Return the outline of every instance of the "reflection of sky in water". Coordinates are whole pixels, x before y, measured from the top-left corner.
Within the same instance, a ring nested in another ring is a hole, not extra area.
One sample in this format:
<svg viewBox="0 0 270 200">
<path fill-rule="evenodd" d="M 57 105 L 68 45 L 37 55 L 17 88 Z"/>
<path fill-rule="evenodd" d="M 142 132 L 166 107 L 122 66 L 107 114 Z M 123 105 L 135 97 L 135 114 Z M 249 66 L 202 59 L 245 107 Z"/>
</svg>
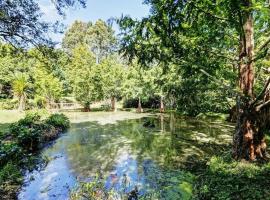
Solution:
<svg viewBox="0 0 270 200">
<path fill-rule="evenodd" d="M 70 190 L 78 183 L 78 180 L 90 180 L 100 170 L 105 180 L 105 188 L 108 190 L 113 189 L 120 193 L 125 194 L 133 190 L 137 187 L 140 195 L 149 194 L 154 191 L 166 196 L 166 199 L 176 199 L 182 194 L 180 184 L 186 181 L 188 182 L 189 176 L 184 172 L 179 170 L 175 171 L 168 170 L 179 163 L 195 156 L 200 156 L 204 153 L 212 153 L 205 145 L 201 147 L 199 142 L 216 141 L 220 143 L 225 141 L 224 139 L 228 138 L 228 131 L 231 128 L 223 124 L 211 124 L 207 122 L 192 120 L 177 119 L 173 117 L 164 117 L 160 118 L 151 118 L 156 125 L 155 128 L 146 128 L 142 126 L 143 120 L 139 119 L 128 120 L 122 121 L 116 124 L 108 124 L 104 125 L 94 122 L 86 122 L 77 124 L 73 124 L 69 132 L 58 139 L 54 144 L 43 152 L 51 159 L 45 169 L 39 172 L 37 171 L 27 174 L 25 181 L 26 182 L 34 177 L 34 180 L 24 186 L 19 195 L 19 200 L 63 200 L 68 199 Z M 125 116 L 121 113 L 121 120 Z M 168 198 L 169 194 L 173 198 Z"/>
<path fill-rule="evenodd" d="M 28 180 L 34 178 L 31 182 L 26 185 L 21 192 L 18 197 L 19 200 L 49 200 L 53 199 L 58 200 L 64 200 L 68 199 L 70 190 L 75 186 L 76 180 L 70 172 L 69 169 L 68 164 L 64 156 L 57 156 L 54 160 L 50 161 L 46 168 L 40 172 L 36 171 L 29 173 L 27 178 Z"/>
<path fill-rule="evenodd" d="M 108 189 L 113 189 L 116 191 L 120 191 L 124 193 L 127 193 L 131 191 L 136 187 L 138 188 L 140 192 L 143 192 L 145 183 L 144 182 L 144 178 L 142 174 L 139 174 L 138 169 L 138 164 L 136 160 L 131 156 L 127 153 L 123 153 L 117 160 L 117 163 L 114 170 L 112 171 L 106 181 L 105 186 Z"/>
</svg>

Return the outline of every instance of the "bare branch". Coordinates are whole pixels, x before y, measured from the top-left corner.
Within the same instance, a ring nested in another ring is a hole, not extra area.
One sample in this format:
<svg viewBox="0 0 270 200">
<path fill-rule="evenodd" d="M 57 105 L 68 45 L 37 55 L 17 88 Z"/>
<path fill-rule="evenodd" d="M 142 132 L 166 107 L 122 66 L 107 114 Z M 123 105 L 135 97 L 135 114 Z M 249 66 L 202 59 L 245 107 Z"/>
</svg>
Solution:
<svg viewBox="0 0 270 200">
<path fill-rule="evenodd" d="M 263 96 L 265 93 L 265 92 L 267 89 L 270 83 L 270 76 L 267 80 L 263 89 L 253 102 L 252 101 L 251 106 L 255 105 Z"/>
<path fill-rule="evenodd" d="M 256 107 L 255 110 L 258 112 L 259 111 L 264 107 L 270 104 L 270 100 L 269 100 L 264 103 Z"/>
<path fill-rule="evenodd" d="M 265 42 L 265 43 L 261 45 L 258 49 L 259 50 L 256 50 L 257 53 L 261 51 L 262 50 L 267 47 L 268 44 L 270 44 L 270 36 Z"/>
</svg>

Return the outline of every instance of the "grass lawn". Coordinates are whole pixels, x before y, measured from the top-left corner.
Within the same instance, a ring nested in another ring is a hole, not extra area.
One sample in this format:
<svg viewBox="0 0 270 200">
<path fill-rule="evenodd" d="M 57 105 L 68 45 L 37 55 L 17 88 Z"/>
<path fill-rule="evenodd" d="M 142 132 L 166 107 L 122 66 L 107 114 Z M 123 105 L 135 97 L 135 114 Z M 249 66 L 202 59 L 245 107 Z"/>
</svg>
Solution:
<svg viewBox="0 0 270 200">
<path fill-rule="evenodd" d="M 5 132 L 7 129 L 10 123 L 16 122 L 17 121 L 22 118 L 25 114 L 24 112 L 20 112 L 16 110 L 0 110 L 0 132 Z"/>
</svg>

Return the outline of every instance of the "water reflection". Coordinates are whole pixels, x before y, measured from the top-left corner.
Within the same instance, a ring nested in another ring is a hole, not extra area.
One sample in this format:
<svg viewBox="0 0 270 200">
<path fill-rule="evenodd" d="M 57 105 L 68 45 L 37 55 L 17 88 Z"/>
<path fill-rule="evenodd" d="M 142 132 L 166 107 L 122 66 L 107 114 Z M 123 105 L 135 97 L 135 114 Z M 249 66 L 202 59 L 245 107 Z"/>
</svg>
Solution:
<svg viewBox="0 0 270 200">
<path fill-rule="evenodd" d="M 176 170 L 181 164 L 191 159 L 199 159 L 203 154 L 210 155 L 219 149 L 212 149 L 209 144 L 213 144 L 220 146 L 230 143 L 231 135 L 232 125 L 213 121 L 202 121 L 186 118 L 176 116 L 172 114 L 168 115 L 161 114 L 156 116 L 138 119 L 123 120 L 113 124 L 102 124 L 95 122 L 86 122 L 73 124 L 68 133 L 63 137 L 59 138 L 55 144 L 43 153 L 52 159 L 44 171 L 29 173 L 28 177 L 33 176 L 35 179 L 25 186 L 19 196 L 19 199 L 59 199 L 59 194 L 63 200 L 68 198 L 69 190 L 79 181 L 83 181 L 92 180 L 90 179 L 100 172 L 105 179 L 105 185 L 107 189 L 113 189 L 124 194 L 128 193 L 137 188 L 139 196 L 157 193 L 164 199 L 189 199 L 192 189 L 192 175 L 184 171 Z M 155 125 L 150 128 L 142 126 L 145 120 L 152 120 Z M 61 189 L 65 187 L 69 189 Z"/>
</svg>

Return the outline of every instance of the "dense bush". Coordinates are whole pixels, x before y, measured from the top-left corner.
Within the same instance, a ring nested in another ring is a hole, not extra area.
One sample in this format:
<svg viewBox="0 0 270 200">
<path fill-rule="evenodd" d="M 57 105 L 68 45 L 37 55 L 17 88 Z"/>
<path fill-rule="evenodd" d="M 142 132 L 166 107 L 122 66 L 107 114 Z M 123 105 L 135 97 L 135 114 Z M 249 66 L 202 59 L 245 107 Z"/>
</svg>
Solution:
<svg viewBox="0 0 270 200">
<path fill-rule="evenodd" d="M 20 120 L 17 122 L 10 125 L 9 131 L 19 146 L 28 151 L 34 151 L 40 148 L 41 144 L 45 142 L 58 136 L 59 132 L 66 130 L 69 126 L 69 122 L 70 123 L 68 119 L 65 115 L 61 114 L 53 114 L 50 116 L 45 120 L 41 120 L 41 116 L 37 113 L 28 113 L 25 118 Z"/>
<path fill-rule="evenodd" d="M 18 145 L 22 147 L 27 150 L 31 150 L 30 151 L 38 149 L 38 147 L 41 141 L 40 140 L 41 136 L 43 132 L 42 126 L 40 124 L 40 120 L 41 116 L 37 113 L 28 113 L 25 118 L 22 119 L 17 122 L 10 125 L 10 132 L 17 140 Z"/>
<path fill-rule="evenodd" d="M 61 128 L 62 132 L 63 131 L 70 127 L 70 122 L 68 118 L 63 114 L 51 114 L 53 115 L 49 116 L 47 120 L 45 121 L 47 125 L 48 124 L 51 125 L 57 128 Z"/>
<path fill-rule="evenodd" d="M 270 191 L 268 186 L 270 186 L 270 181 L 268 177 L 270 176 L 270 163 L 262 165 L 252 163 L 232 161 L 230 158 L 212 157 L 208 163 L 206 167 L 197 178 L 197 182 L 195 186 L 195 199 L 216 199 L 225 200 L 251 199 L 249 200 L 258 199 L 269 199 L 270 195 Z"/>
<path fill-rule="evenodd" d="M 28 168 L 33 165 L 35 165 L 33 162 L 33 158 L 31 155 L 32 152 L 38 150 L 42 147 L 45 142 L 50 141 L 57 137 L 61 131 L 66 130 L 69 126 L 69 120 L 65 115 L 61 114 L 54 114 L 42 121 L 40 114 L 36 113 L 28 113 L 25 118 L 22 119 L 17 122 L 10 125 L 8 133 L 3 133 L 1 137 L 0 148 L 0 199 L 16 199 L 16 192 L 19 187 L 18 183 L 20 183 L 22 175 L 22 169 Z"/>
<path fill-rule="evenodd" d="M 21 147 L 16 144 L 17 143 L 11 142 L 13 143 L 0 143 L 0 166 L 2 166 L 6 164 L 9 160 L 16 160 L 20 158 L 21 158 L 22 152 L 22 151 Z"/>
<path fill-rule="evenodd" d="M 17 182 L 17 183 L 21 182 L 21 173 L 20 169 L 17 165 L 10 162 L 8 163 L 1 168 L 0 173 L 0 185 L 6 182 L 10 181 Z"/>
</svg>

